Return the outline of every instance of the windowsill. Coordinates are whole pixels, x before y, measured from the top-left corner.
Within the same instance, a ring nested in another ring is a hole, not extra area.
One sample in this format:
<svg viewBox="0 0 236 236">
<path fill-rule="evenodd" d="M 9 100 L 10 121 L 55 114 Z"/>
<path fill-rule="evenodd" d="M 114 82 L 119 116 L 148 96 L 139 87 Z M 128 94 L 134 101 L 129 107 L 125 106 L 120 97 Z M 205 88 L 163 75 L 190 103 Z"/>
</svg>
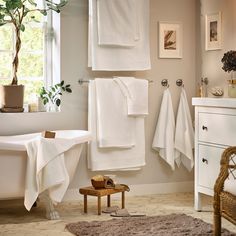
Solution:
<svg viewBox="0 0 236 236">
<path fill-rule="evenodd" d="M 59 114 L 62 112 L 60 111 L 45 112 L 43 111 L 39 111 L 35 112 L 17 112 L 13 113 L 12 111 L 12 113 L 8 112 L 10 113 L 4 112 L 0 112 L 0 116 L 4 115 L 8 116 L 6 115 L 27 115 L 32 114 L 36 115 L 41 114 L 39 115 L 46 114 Z"/>
</svg>

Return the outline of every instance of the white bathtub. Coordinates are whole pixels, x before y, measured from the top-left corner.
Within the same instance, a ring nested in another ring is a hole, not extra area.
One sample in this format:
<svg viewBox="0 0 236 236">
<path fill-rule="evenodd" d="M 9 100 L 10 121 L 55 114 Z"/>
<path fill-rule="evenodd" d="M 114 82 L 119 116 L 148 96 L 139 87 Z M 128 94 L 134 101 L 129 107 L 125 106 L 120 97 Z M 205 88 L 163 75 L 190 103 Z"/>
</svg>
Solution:
<svg viewBox="0 0 236 236">
<path fill-rule="evenodd" d="M 21 198 L 24 197 L 25 185 L 25 178 L 27 159 L 27 155 L 26 151 L 25 144 L 34 138 L 41 135 L 41 133 L 31 133 L 33 134 L 28 134 L 12 136 L 0 136 L 0 200 L 7 199 Z M 72 155 L 74 159 L 73 161 L 69 160 L 65 160 L 65 164 L 71 181 L 72 180 L 77 166 L 75 163 L 78 164 L 80 156 L 83 146 L 83 144 L 91 140 L 91 136 L 90 132 L 81 130 L 61 130 L 56 132 L 56 138 L 74 139 L 76 145 L 66 152 L 71 152 L 75 155 Z"/>
</svg>

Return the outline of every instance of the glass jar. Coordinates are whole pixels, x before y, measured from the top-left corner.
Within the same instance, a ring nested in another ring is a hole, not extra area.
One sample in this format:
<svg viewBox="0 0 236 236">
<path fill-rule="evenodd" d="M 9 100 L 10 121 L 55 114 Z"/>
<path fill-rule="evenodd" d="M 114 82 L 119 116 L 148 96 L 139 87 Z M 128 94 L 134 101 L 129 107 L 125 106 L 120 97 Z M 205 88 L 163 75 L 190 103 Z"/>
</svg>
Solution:
<svg viewBox="0 0 236 236">
<path fill-rule="evenodd" d="M 227 82 L 229 82 L 228 87 L 228 96 L 231 98 L 236 98 L 236 79 L 232 79 Z"/>
</svg>

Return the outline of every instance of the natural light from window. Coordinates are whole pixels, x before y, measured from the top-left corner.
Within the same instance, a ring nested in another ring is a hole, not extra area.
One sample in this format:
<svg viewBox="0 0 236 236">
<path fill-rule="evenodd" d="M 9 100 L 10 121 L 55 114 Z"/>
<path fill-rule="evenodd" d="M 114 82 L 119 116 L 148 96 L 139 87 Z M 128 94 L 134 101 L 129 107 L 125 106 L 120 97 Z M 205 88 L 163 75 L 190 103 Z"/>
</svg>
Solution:
<svg viewBox="0 0 236 236">
<path fill-rule="evenodd" d="M 50 55 L 51 49 L 51 45 L 52 37 L 48 37 L 51 27 L 50 21 L 51 14 L 45 17 L 41 13 L 37 12 L 38 13 L 33 12 L 35 17 L 35 21 L 31 21 L 29 13 L 25 22 L 25 32 L 21 32 L 21 37 L 22 43 L 21 50 L 19 55 L 18 84 L 25 84 L 25 98 L 24 100 L 26 104 L 31 101 L 32 97 L 39 93 L 40 88 L 46 85 L 46 81 L 51 81 L 50 74 L 48 72 L 47 59 Z M 12 25 L 6 25 L 0 27 L 0 84 L 10 84 L 12 79 L 12 62 L 14 54 L 14 42 L 15 38 L 14 31 Z M 4 1 L 0 0 L 0 5 Z"/>
</svg>

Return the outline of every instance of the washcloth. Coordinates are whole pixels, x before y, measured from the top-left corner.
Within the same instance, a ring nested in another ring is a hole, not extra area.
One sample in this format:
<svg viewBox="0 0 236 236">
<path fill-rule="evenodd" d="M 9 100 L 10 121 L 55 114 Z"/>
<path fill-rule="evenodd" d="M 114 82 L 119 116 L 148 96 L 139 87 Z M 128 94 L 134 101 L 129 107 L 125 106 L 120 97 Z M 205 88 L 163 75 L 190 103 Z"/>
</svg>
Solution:
<svg viewBox="0 0 236 236">
<path fill-rule="evenodd" d="M 129 148 L 135 146 L 135 118 L 127 116 L 126 102 L 124 97 L 118 85 L 111 79 L 95 79 L 96 98 L 97 108 L 97 136 L 98 146 L 101 148 L 115 147 L 124 148 Z"/>
<path fill-rule="evenodd" d="M 164 92 L 162 101 L 158 120 L 156 128 L 152 146 L 153 149 L 158 151 L 160 156 L 169 164 L 173 171 L 174 169 L 175 171 L 175 160 L 179 152 L 175 150 L 174 143 L 175 124 L 174 113 L 172 104 L 171 95 L 168 87 Z"/>
<path fill-rule="evenodd" d="M 108 45 L 129 46 L 135 46 L 136 41 L 139 40 L 139 26 L 138 22 L 136 0 L 97 0 L 97 13 L 98 35 L 98 45 Z"/>
<path fill-rule="evenodd" d="M 135 0 L 139 22 L 139 39 L 134 47 L 123 47 L 117 46 L 99 45 L 98 42 L 97 14 L 97 7 L 96 0 L 89 0 L 89 22 L 88 53 L 88 66 L 92 66 L 92 70 L 99 71 L 131 71 L 148 70 L 151 68 L 150 57 L 149 32 L 149 0 Z"/>
<path fill-rule="evenodd" d="M 39 194 L 45 190 L 49 190 L 49 196 L 53 202 L 61 202 L 62 199 L 68 187 L 69 183 L 69 176 L 65 164 L 64 153 L 75 145 L 76 141 L 72 139 L 47 139 L 40 137 L 38 137 L 33 140 L 27 143 L 26 146 L 28 156 L 27 163 L 26 175 L 25 190 L 25 195 L 24 204 L 27 210 L 30 210 L 32 206 L 36 200 Z M 75 167 L 78 162 L 73 164 Z"/>
<path fill-rule="evenodd" d="M 88 152 L 88 168 L 93 171 L 106 170 L 127 170 L 131 171 L 132 169 L 136 170 L 141 167 L 145 165 L 145 137 L 144 122 L 144 118 L 142 117 L 135 118 L 136 122 L 135 123 L 135 141 L 136 145 L 132 148 L 122 149 L 124 148 L 99 148 L 97 144 L 97 117 L 96 106 L 95 85 L 95 81 L 90 81 L 89 86 L 89 101 L 88 124 L 88 128 L 92 135 L 92 140 L 89 145 Z M 126 131 L 129 132 L 129 129 Z"/>
<path fill-rule="evenodd" d="M 146 80 L 140 79 L 136 79 L 133 77 L 115 77 L 114 80 L 119 86 L 124 96 L 126 97 L 127 101 L 128 115 L 133 116 L 142 116 L 148 115 L 148 81 Z"/>
<path fill-rule="evenodd" d="M 176 123 L 175 140 L 175 148 L 179 151 L 179 155 L 177 159 L 176 160 L 177 165 L 179 166 L 181 162 L 190 172 L 194 165 L 193 155 L 194 141 L 194 133 L 191 116 L 189 108 L 185 90 L 186 89 L 182 88 L 177 115 Z"/>
</svg>

